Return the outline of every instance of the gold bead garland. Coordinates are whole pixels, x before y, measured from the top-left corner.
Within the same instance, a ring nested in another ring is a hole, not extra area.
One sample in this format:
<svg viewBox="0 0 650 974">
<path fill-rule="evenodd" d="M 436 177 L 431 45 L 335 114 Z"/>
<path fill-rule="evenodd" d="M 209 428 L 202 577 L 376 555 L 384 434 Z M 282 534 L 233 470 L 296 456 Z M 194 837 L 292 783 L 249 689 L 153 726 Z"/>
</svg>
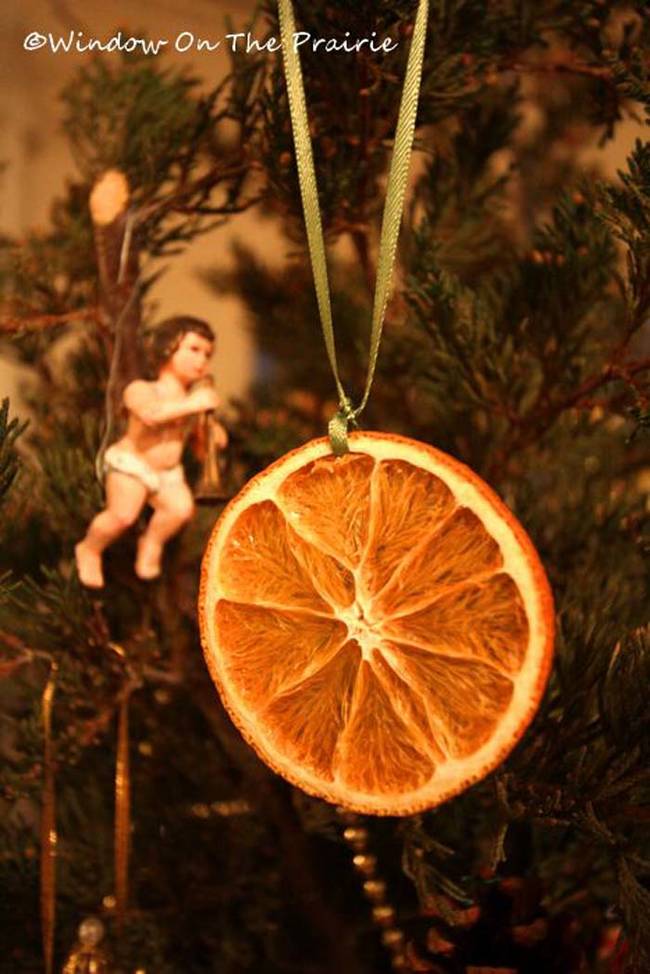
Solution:
<svg viewBox="0 0 650 974">
<path fill-rule="evenodd" d="M 57 672 L 57 664 L 51 660 L 49 675 L 42 699 L 42 716 L 44 747 L 41 819 L 40 825 L 41 851 L 40 897 L 42 938 L 45 974 L 52 974 L 56 908 L 56 867 L 57 837 L 55 797 L 55 767 L 52 737 L 52 714 Z"/>
<path fill-rule="evenodd" d="M 119 936 L 123 933 L 129 894 L 129 863 L 131 820 L 131 785 L 130 776 L 129 701 L 130 691 L 127 691 L 120 704 L 118 719 L 118 734 L 115 779 L 115 839 L 114 839 L 116 923 Z"/>
<path fill-rule="evenodd" d="M 363 825 L 361 816 L 340 808 L 336 811 L 344 823 L 343 838 L 354 853 L 352 862 L 355 869 L 363 879 L 363 892 L 372 905 L 372 920 L 381 931 L 381 941 L 391 955 L 392 969 L 398 971 L 407 971 L 411 969 L 405 950 L 405 933 L 396 925 L 396 910 L 387 900 L 387 883 L 377 875 L 377 857 L 368 851 L 369 837 L 368 831 Z"/>
<path fill-rule="evenodd" d="M 52 717 L 58 667 L 56 662 L 50 659 L 50 673 L 42 695 L 41 716 L 43 731 L 43 775 L 40 830 L 40 895 L 41 933 L 45 974 L 53 974 L 53 965 L 56 910 L 56 861 L 58 838 L 56 820 L 55 756 L 52 735 Z M 129 719 L 128 710 L 130 695 L 136 684 L 128 683 L 124 688 L 118 714 L 118 734 L 115 779 L 115 895 L 104 899 L 104 906 L 108 909 L 109 903 L 115 910 L 118 934 L 122 934 L 128 905 L 129 885 L 129 851 L 131 824 L 131 801 Z M 116 644 L 110 644 L 111 649 L 124 657 L 124 650 Z"/>
</svg>

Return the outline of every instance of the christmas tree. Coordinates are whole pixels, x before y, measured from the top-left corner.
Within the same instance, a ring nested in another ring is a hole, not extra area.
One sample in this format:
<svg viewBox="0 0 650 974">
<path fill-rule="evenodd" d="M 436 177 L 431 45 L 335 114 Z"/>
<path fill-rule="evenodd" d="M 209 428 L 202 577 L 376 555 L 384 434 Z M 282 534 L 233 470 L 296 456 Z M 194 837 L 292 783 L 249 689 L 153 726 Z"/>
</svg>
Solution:
<svg viewBox="0 0 650 974">
<path fill-rule="evenodd" d="M 506 500 L 535 542 L 549 576 L 556 604 L 556 660 L 542 707 L 518 748 L 491 777 L 435 810 L 405 818 L 374 819 L 346 814 L 289 786 L 261 763 L 234 729 L 215 692 L 200 652 L 196 606 L 200 557 L 221 506 L 203 507 L 166 552 L 162 578 L 144 582 L 133 574 L 134 531 L 106 552 L 106 586 L 97 593 L 80 585 L 72 550 L 104 501 L 94 459 L 117 431 L 123 386 L 141 370 L 151 313 L 152 258 L 173 257 L 198 235 L 252 207 L 282 228 L 287 258 L 279 268 L 262 263 L 245 241 L 236 247 L 232 272 L 206 273 L 206 285 L 244 299 L 265 369 L 231 424 L 227 484 L 231 492 L 287 450 L 323 433 L 337 403 L 319 331 L 281 59 L 267 51 L 232 50 L 230 75 L 208 94 L 186 73 L 137 53 L 91 59 L 62 95 L 65 127 L 80 170 L 53 207 L 48 231 L 2 242 L 2 337 L 37 377 L 28 428 L 12 403 L 0 412 L 0 563 L 2 888 L 9 907 L 0 918 L 0 970 L 20 974 L 42 969 L 42 941 L 61 969 L 83 916 L 103 914 L 117 971 L 372 973 L 392 969 L 443 972 L 642 972 L 650 965 L 649 714 L 650 639 L 647 584 L 649 451 L 650 149 L 639 140 L 615 181 L 580 163 L 582 147 L 613 139 L 626 117 L 648 123 L 650 28 L 643 3 L 438 0 L 431 5 L 410 195 L 401 230 L 398 274 L 364 426 L 420 438 L 470 465 Z M 301 54 L 331 275 L 338 348 L 346 389 L 363 389 L 380 217 L 415 4 L 399 0 L 355 3 L 296 2 L 298 27 L 316 37 L 392 37 L 394 50 L 326 54 L 305 43 Z M 119 174 L 121 188 L 104 217 L 88 200 L 107 173 Z M 268 2 L 250 30 L 260 41 L 279 36 L 276 4 Z M 185 464 L 196 481 L 199 465 L 189 453 Z"/>
</svg>

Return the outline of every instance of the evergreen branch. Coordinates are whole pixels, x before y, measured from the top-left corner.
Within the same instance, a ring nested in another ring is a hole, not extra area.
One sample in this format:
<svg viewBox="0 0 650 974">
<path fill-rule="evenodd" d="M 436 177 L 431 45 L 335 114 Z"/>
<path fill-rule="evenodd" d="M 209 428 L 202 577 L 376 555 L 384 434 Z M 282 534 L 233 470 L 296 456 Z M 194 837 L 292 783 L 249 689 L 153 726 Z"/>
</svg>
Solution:
<svg viewBox="0 0 650 974">
<path fill-rule="evenodd" d="M 20 423 L 17 418 L 9 419 L 9 398 L 4 398 L 0 407 L 0 503 L 4 499 L 15 480 L 17 475 L 19 462 L 15 447 L 18 437 L 23 433 L 27 426 L 27 422 Z"/>
<path fill-rule="evenodd" d="M 643 558 L 649 523 L 644 507 L 645 441 L 629 449 L 626 424 L 603 421 L 602 408 L 649 427 L 646 352 L 629 353 L 650 312 L 650 152 L 640 145 L 619 181 L 594 192 L 591 173 L 581 173 L 577 150 L 603 121 L 612 127 L 635 102 L 648 107 L 648 18 L 615 44 L 609 22 L 630 4 L 557 0 L 440 0 L 433 2 L 418 123 L 423 161 L 401 243 L 406 286 L 393 305 L 369 416 L 371 425 L 422 437 L 492 474 L 540 549 L 558 604 L 558 651 L 549 691 L 527 738 L 498 773 L 506 782 L 495 797 L 487 781 L 429 814 L 369 826 L 395 882 L 390 894 L 404 922 L 420 923 L 419 940 L 438 929 L 456 953 L 430 963 L 458 971 L 493 961 L 508 969 L 596 968 L 619 878 L 626 942 L 643 951 L 648 934 L 647 642 L 626 641 L 647 614 Z M 0 729 L 0 765 L 7 827 L 0 842 L 0 883 L 25 923 L 0 926 L 0 942 L 14 970 L 38 969 L 28 954 L 36 932 L 33 839 L 16 819 L 37 820 L 39 791 L 41 670 L 51 651 L 61 674 L 54 722 L 62 787 L 59 912 L 68 931 L 79 907 L 110 886 L 112 750 L 104 744 L 126 679 L 143 688 L 133 703 L 134 746 L 150 743 L 137 760 L 134 883 L 157 908 L 132 913 L 142 947 L 126 946 L 120 967 L 203 971 L 218 948 L 227 967 L 370 972 L 383 963 L 371 949 L 367 914 L 354 893 L 335 815 L 273 777 L 233 729 L 196 657 L 194 610 L 195 560 L 210 524 L 199 516 L 155 587 L 133 582 L 131 537 L 110 549 L 107 594 L 89 597 L 68 569 L 71 543 L 102 501 L 90 464 L 98 443 L 113 319 L 104 307 L 64 362 L 48 354 L 63 324 L 92 317 L 98 287 L 87 192 L 100 171 L 118 167 L 128 175 L 140 257 L 183 252 L 189 241 L 262 200 L 265 216 L 279 217 L 295 252 L 280 270 L 238 243 L 230 270 L 212 274 L 213 284 L 245 301 L 257 325 L 259 344 L 272 375 L 241 404 L 231 449 L 238 480 L 321 429 L 332 387 L 324 355 L 313 357 L 315 303 L 304 249 L 284 84 L 275 58 L 233 57 L 231 75 L 204 97 L 193 80 L 150 59 L 88 59 L 65 95 L 68 133 L 83 176 L 55 203 L 49 233 L 0 247 L 0 271 L 14 299 L 2 308 L 0 335 L 17 333 L 15 346 L 40 379 L 31 403 L 40 490 L 12 491 L 4 555 L 22 577 L 1 601 L 0 644 L 10 659 L 0 667 L 9 734 Z M 366 33 L 369 24 L 400 39 L 396 53 L 379 56 L 324 57 L 304 48 L 304 67 L 327 240 L 349 237 L 359 275 L 333 253 L 334 312 L 340 326 L 342 365 L 353 386 L 362 373 L 367 296 L 374 288 L 373 250 L 415 0 L 300 2 L 301 26 L 315 34 Z M 242 827 L 185 811 L 243 799 L 256 813 Z M 537 944 L 515 940 L 530 919 L 547 927 Z M 501 872 L 485 881 L 476 866 L 489 855 Z M 265 30 L 275 31 L 276 2 L 264 0 Z M 458 912 L 440 892 L 476 905 Z M 120 660 L 110 649 L 114 638 L 128 649 Z M 29 645 L 43 650 L 31 671 Z M 481 912 L 474 929 L 460 915 Z M 413 884 L 423 906 L 415 918 Z M 169 802 L 158 801 L 163 775 Z"/>
<path fill-rule="evenodd" d="M 329 962 L 328 969 L 344 971 L 348 974 L 362 974 L 348 935 L 342 932 L 340 922 L 331 905 L 331 899 L 323 888 L 319 871 L 315 866 L 306 834 L 302 828 L 291 800 L 291 788 L 266 768 L 244 743 L 234 729 L 225 712 L 216 700 L 212 687 L 208 687 L 203 679 L 193 687 L 193 694 L 208 724 L 240 770 L 248 797 L 253 806 L 261 809 L 272 825 L 275 836 L 282 852 L 281 861 L 285 875 L 313 929 L 320 934 Z"/>
<path fill-rule="evenodd" d="M 617 876 L 619 884 L 620 896 L 619 900 L 628 931 L 635 949 L 636 959 L 640 965 L 639 970 L 647 969 L 650 962 L 650 892 L 645 884 L 641 882 L 628 857 L 621 854 L 617 860 Z"/>
</svg>

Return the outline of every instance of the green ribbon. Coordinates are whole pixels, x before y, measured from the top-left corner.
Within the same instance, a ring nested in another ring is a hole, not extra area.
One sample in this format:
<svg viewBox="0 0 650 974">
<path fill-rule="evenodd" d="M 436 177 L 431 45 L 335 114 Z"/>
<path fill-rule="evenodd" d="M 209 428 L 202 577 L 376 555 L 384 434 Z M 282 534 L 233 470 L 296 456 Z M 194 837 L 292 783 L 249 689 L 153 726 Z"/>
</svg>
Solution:
<svg viewBox="0 0 650 974">
<path fill-rule="evenodd" d="M 339 398 L 339 408 L 328 427 L 331 445 L 335 454 L 340 455 L 348 450 L 347 433 L 367 404 L 375 372 L 385 313 L 391 290 L 391 284 L 412 148 L 421 80 L 429 7 L 428 0 L 419 0 L 401 100 L 383 214 L 371 329 L 368 372 L 362 398 L 358 406 L 354 407 L 342 386 L 338 368 L 324 240 L 299 53 L 294 48 L 295 22 L 291 0 L 278 0 L 283 58 L 305 224 L 323 335 Z"/>
</svg>

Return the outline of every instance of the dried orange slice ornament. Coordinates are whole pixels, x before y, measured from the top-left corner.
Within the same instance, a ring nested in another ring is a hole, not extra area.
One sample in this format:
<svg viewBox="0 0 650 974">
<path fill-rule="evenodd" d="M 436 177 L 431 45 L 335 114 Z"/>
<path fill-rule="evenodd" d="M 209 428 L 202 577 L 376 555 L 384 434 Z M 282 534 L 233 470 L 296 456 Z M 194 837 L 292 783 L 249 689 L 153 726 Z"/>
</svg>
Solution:
<svg viewBox="0 0 650 974">
<path fill-rule="evenodd" d="M 553 604 L 545 574 L 533 545 L 510 510 L 475 473 L 443 452 L 415 441 L 388 434 L 357 432 L 349 436 L 350 453 L 335 457 L 326 438 L 314 440 L 280 459 L 252 480 L 228 506 L 214 529 L 202 564 L 200 619 L 205 658 L 225 706 L 246 740 L 275 771 L 309 793 L 358 811 L 383 815 L 405 815 L 439 804 L 485 776 L 505 758 L 531 721 L 544 690 L 551 663 L 553 639 Z"/>
</svg>

